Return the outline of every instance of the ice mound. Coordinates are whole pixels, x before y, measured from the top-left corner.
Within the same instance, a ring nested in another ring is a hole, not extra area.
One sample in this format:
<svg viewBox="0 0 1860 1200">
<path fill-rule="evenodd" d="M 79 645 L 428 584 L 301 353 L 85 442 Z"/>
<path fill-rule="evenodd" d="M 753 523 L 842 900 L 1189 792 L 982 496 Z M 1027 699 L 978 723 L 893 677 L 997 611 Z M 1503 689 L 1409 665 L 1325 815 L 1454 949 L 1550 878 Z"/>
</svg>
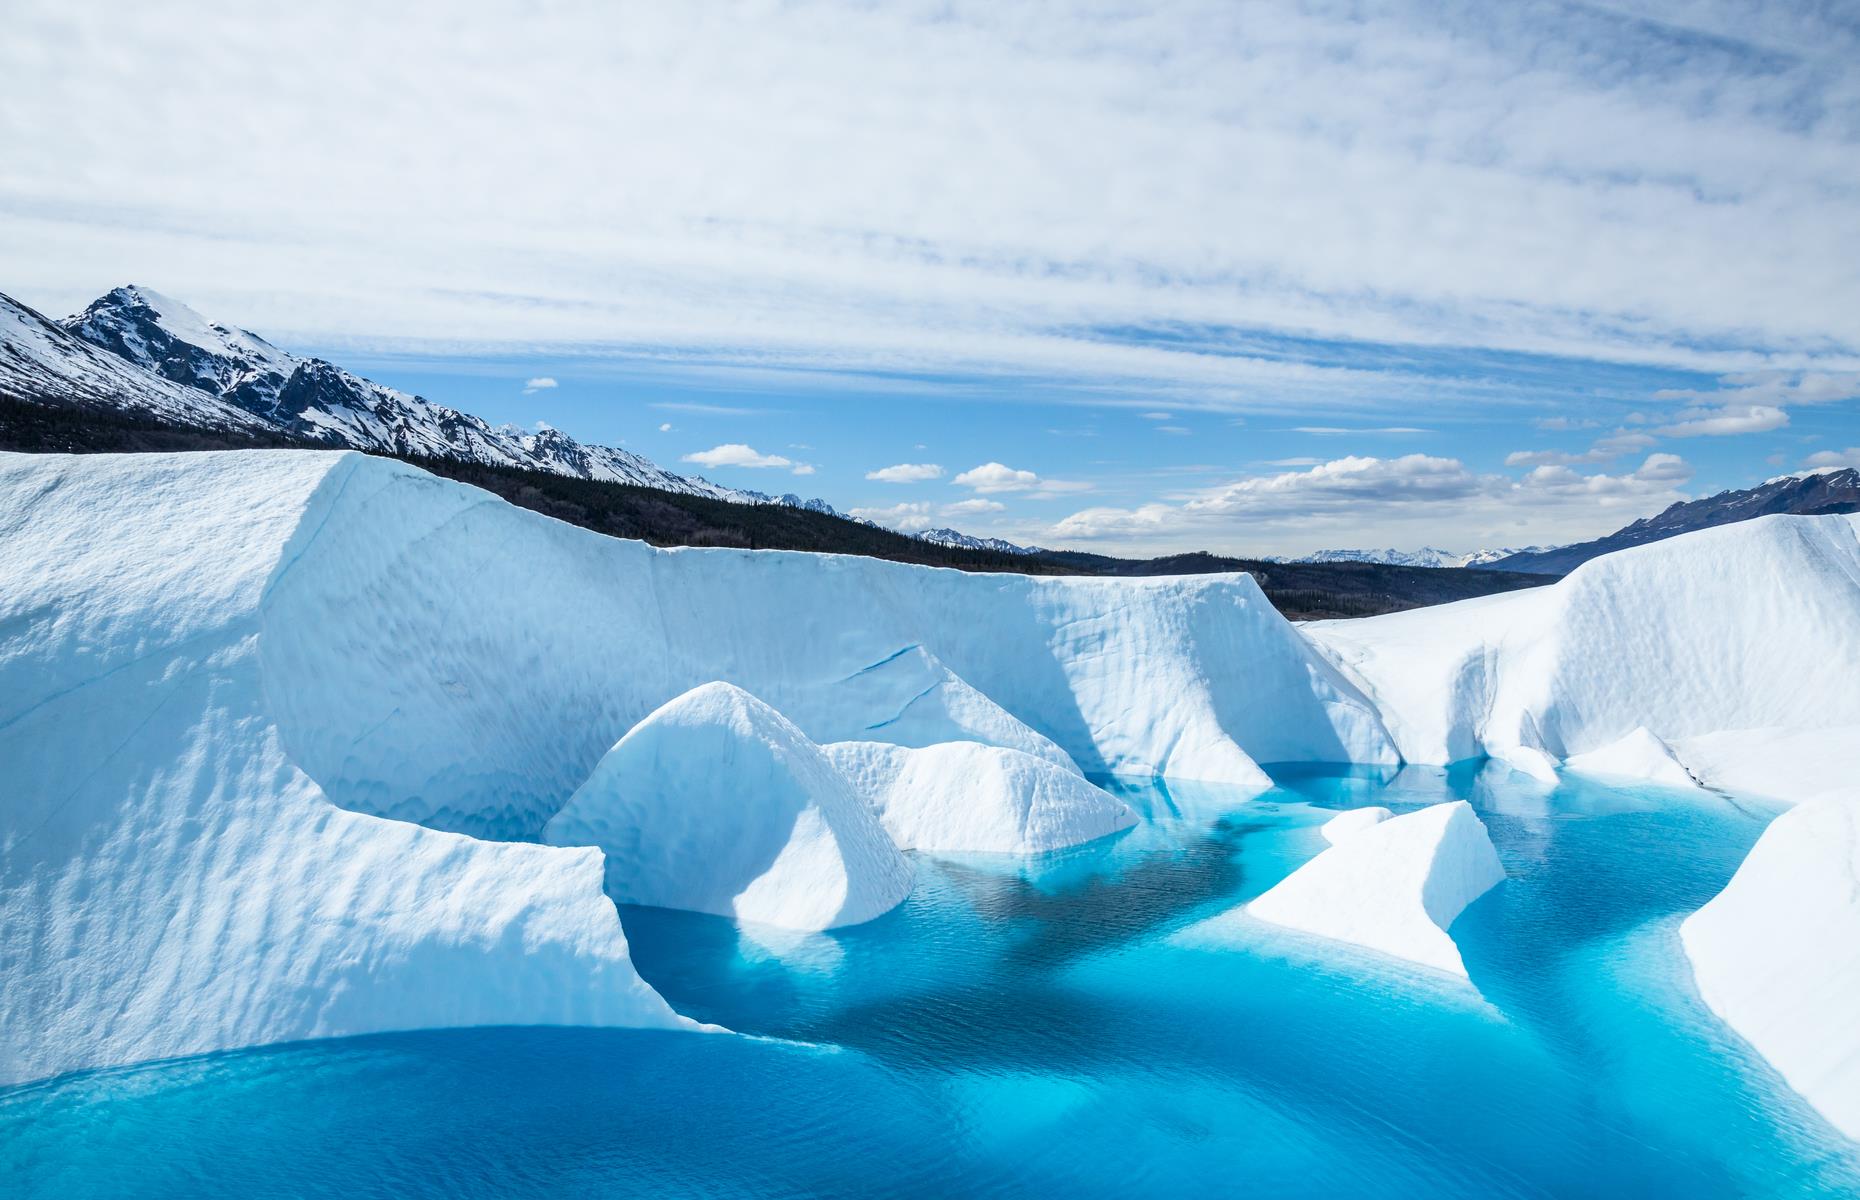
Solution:
<svg viewBox="0 0 1860 1200">
<path fill-rule="evenodd" d="M 599 859 L 593 852 L 479 841 L 341 810 L 286 756 L 269 712 L 257 654 L 262 596 L 310 535 L 299 526 L 340 460 L 331 455 L 282 453 L 90 458 L 0 456 L 0 759 L 5 777 L 0 839 L 0 1085 L 88 1068 L 293 1039 L 454 1025 L 558 1023 L 675 1026 L 686 1024 L 635 974 L 613 904 L 601 893 Z"/>
<path fill-rule="evenodd" d="M 1344 812 L 1328 820 L 1320 829 L 1321 833 L 1332 846 L 1340 843 L 1391 818 L 1393 814 L 1384 806 L 1367 806 Z"/>
<path fill-rule="evenodd" d="M 799 729 L 768 705 L 734 685 L 714 681 L 685 693 L 655 711 L 618 741 L 545 829 L 545 841 L 560 846 L 598 846 L 606 855 L 606 890 L 616 901 L 713 913 L 790 929 L 816 930 L 868 921 L 895 906 L 910 890 L 910 868 L 850 783 Z"/>
<path fill-rule="evenodd" d="M 782 711 L 818 743 L 879 740 L 894 745 L 920 748 L 952 741 L 969 741 L 1021 751 L 1078 776 L 1079 768 L 1057 744 L 1021 721 L 960 678 L 919 644 L 903 648 L 838 680 L 806 686 L 787 686 Z"/>
<path fill-rule="evenodd" d="M 848 776 L 900 848 L 935 853 L 989 853 L 1036 854 L 1090 841 L 1135 825 L 1137 815 L 1120 801 L 1078 776 L 1045 760 L 1014 750 L 968 742 L 954 742 L 914 749 L 872 742 L 847 742 L 823 747 L 831 760 Z"/>
<path fill-rule="evenodd" d="M 1440 804 L 1369 825 L 1328 848 L 1248 905 L 1246 912 L 1269 923 L 1351 943 L 1462 977 L 1466 973 L 1459 951 L 1447 931 L 1465 907 L 1506 877 L 1482 822 L 1466 802 Z"/>
<path fill-rule="evenodd" d="M 1860 798 L 1848 797 L 1807 802 L 1778 816 L 1764 832 L 1724 891 L 1681 924 L 1681 938 L 1706 1004 L 1774 1066 L 1790 1085 L 1848 1137 L 1860 1139 L 1860 959 Z"/>
<path fill-rule="evenodd" d="M 1375 703 L 1406 760 L 1437 764 L 1486 753 L 1543 776 L 1559 762 L 1605 752 L 1598 761 L 1677 776 L 1650 751 L 1657 740 L 1691 767 L 1694 741 L 1747 731 L 1769 731 L 1740 739 L 1744 751 L 1761 754 L 1764 739 L 1822 729 L 1837 737 L 1860 724 L 1860 592 L 1860 515 L 1771 516 L 1685 535 L 1593 559 L 1552 586 L 1381 617 L 1312 623 L 1302 629 Z M 1791 801 L 1806 798 L 1797 781 L 1780 781 L 1766 792 Z"/>
<path fill-rule="evenodd" d="M 1642 726 L 1615 742 L 1596 750 L 1570 757 L 1566 764 L 1568 768 L 1579 773 L 1604 777 L 1629 778 L 1677 788 L 1696 788 L 1698 783 L 1665 743 Z"/>
</svg>

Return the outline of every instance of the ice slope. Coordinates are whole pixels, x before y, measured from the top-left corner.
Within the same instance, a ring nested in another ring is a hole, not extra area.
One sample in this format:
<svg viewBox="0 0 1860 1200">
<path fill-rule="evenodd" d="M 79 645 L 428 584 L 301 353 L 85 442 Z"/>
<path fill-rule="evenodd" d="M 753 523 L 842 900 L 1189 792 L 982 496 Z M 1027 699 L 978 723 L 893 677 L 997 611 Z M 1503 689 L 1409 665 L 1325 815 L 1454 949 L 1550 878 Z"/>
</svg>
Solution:
<svg viewBox="0 0 1860 1200">
<path fill-rule="evenodd" d="M 287 750 L 335 800 L 355 809 L 484 836 L 532 838 L 623 734 L 666 700 L 713 679 L 736 683 L 791 719 L 813 740 L 982 741 L 1054 758 L 1053 745 L 1085 771 L 1129 771 L 1265 787 L 1255 760 L 1389 761 L 1393 754 L 1371 707 L 1281 619 L 1247 576 L 1125 580 L 976 575 L 836 555 L 656 548 L 574 529 L 401 464 L 352 455 L 339 461 L 308 520 L 319 530 L 268 596 L 261 652 Z M 891 670 L 903 680 L 874 687 Z"/>
<path fill-rule="evenodd" d="M 1311 623 L 1303 631 L 1373 697 L 1406 760 L 1436 764 L 1486 753 L 1529 767 L 1601 751 L 1643 729 L 1687 766 L 1689 746 L 1718 742 L 1741 731 L 1769 731 L 1742 739 L 1746 752 L 1759 752 L 1764 740 L 1817 729 L 1850 743 L 1860 717 L 1860 561 L 1860 518 L 1775 516 L 1709 529 L 1593 559 L 1553 586 L 1363 620 Z"/>
<path fill-rule="evenodd" d="M 284 752 L 262 678 L 265 598 L 316 534 L 304 521 L 343 464 L 335 455 L 275 453 L 107 457 L 0 456 L 0 965 L 0 1084 L 84 1068 L 275 1041 L 417 1027 L 494 1023 L 592 1023 L 669 1026 L 683 1023 L 634 972 L 595 852 L 488 843 L 342 810 Z"/>
<path fill-rule="evenodd" d="M 1076 773 L 1015 749 L 960 740 L 916 749 L 876 742 L 841 742 L 823 748 L 877 814 L 888 834 L 900 848 L 935 853 L 985 853 L 1038 854 L 1093 840 L 1135 825 L 1137 817 L 1127 806 Z"/>
<path fill-rule="evenodd" d="M 1696 788 L 1697 782 L 1666 744 L 1642 725 L 1608 746 L 1570 757 L 1565 765 L 1572 771 L 1603 777 L 1631 778 L 1677 788 Z"/>
<path fill-rule="evenodd" d="M 1860 1140 L 1860 945 L 1860 800 L 1851 790 L 1843 797 L 1807 802 L 1782 814 L 1768 827 L 1724 891 L 1682 924 L 1681 937 L 1704 1002 L 1778 1070 L 1787 1082 L 1847 1136 Z"/>
<path fill-rule="evenodd" d="M 1483 825 L 1468 803 L 1456 800 L 1369 825 L 1336 842 L 1246 907 L 1251 916 L 1278 925 L 1357 945 L 1462 977 L 1466 970 L 1448 929 L 1466 906 L 1506 877 Z"/>
<path fill-rule="evenodd" d="M 598 846 L 606 855 L 607 893 L 623 902 L 713 913 L 790 929 L 816 930 L 868 921 L 895 906 L 910 891 L 911 870 L 852 784 L 800 730 L 768 705 L 734 685 L 714 681 L 682 694 L 655 711 L 621 738 L 544 829 L 545 841 L 558 846 Z"/>
<path fill-rule="evenodd" d="M 1320 829 L 1321 834 L 1333 845 L 1341 843 L 1389 819 L 1393 815 L 1389 809 L 1379 806 L 1368 806 L 1346 811 L 1327 821 Z"/>
</svg>

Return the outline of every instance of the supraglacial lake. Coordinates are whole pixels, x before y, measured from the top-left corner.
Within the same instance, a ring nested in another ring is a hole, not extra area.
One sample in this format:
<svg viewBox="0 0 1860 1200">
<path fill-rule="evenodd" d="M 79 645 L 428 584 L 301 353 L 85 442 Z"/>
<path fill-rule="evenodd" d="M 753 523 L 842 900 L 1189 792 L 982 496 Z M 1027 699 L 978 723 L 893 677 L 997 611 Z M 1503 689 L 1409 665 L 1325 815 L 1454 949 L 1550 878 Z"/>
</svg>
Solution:
<svg viewBox="0 0 1860 1200">
<path fill-rule="evenodd" d="M 1553 791 L 1491 765 L 1382 774 L 1299 771 L 1250 801 L 1207 788 L 1112 784 L 1149 818 L 1127 834 L 1034 861 L 916 859 L 917 886 L 907 903 L 874 923 L 821 936 L 752 934 L 716 917 L 623 908 L 638 967 L 680 1010 L 754 1037 L 564 1029 L 493 1029 L 401 1034 L 293 1045 L 78 1075 L 0 1092 L 0 1191 L 10 1197 L 925 1196 L 1849 1196 L 1860 1194 L 1860 1148 L 1840 1138 L 1702 1008 L 1677 942 L 1677 921 L 1725 884 L 1771 813 L 1720 797 L 1566 782 Z M 1474 802 L 1511 875 L 1455 923 L 1472 987 L 1244 921 L 1224 945 L 1185 944 L 1178 932 L 1258 894 L 1324 845 L 1316 827 L 1336 809 L 1381 803 L 1401 811 L 1456 796 Z"/>
</svg>

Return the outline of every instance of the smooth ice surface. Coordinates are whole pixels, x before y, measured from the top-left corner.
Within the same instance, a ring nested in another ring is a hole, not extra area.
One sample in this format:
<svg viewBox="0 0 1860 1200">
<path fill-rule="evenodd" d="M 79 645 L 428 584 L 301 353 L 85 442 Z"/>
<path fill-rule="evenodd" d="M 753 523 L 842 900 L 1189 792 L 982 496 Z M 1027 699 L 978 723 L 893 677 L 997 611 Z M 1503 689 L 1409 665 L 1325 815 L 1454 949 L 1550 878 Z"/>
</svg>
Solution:
<svg viewBox="0 0 1860 1200">
<path fill-rule="evenodd" d="M 844 742 L 823 749 L 866 798 L 899 848 L 936 853 L 1040 854 L 1102 837 L 1135 825 L 1137 816 L 1128 806 L 1075 773 L 1020 751 L 968 742 L 950 742 L 916 749 L 871 742 Z"/>
<path fill-rule="evenodd" d="M 1682 924 L 1682 937 L 1700 992 L 1708 1005 L 1776 1067 L 1788 1082 L 1849 1136 L 1860 1140 L 1860 797 L 1813 801 L 1782 814 L 1767 828 L 1724 891 Z"/>
<path fill-rule="evenodd" d="M 1482 822 L 1467 802 L 1458 801 L 1439 804 L 1368 826 L 1323 851 L 1245 908 L 1249 915 L 1269 923 L 1349 943 L 1462 977 L 1468 973 L 1448 929 L 1468 904 L 1505 879 L 1505 873 Z M 1217 936 L 1219 922 L 1190 936 Z"/>
<path fill-rule="evenodd" d="M 1563 1197 L 1850 1197 L 1860 1192 L 1860 1151 L 1817 1117 L 1695 998 L 1675 925 L 1724 886 L 1761 829 L 1761 819 L 1709 795 L 1685 799 L 1569 777 L 1550 790 L 1498 771 L 1407 769 L 1396 775 L 1299 775 L 1260 797 L 1232 789 L 1108 785 L 1147 818 L 1125 834 L 1001 869 L 915 855 L 916 886 L 902 906 L 870 923 L 797 938 L 777 951 L 725 918 L 647 908 L 622 911 L 639 969 L 685 1012 L 756 1035 L 703 1037 L 635 1030 L 477 1029 L 315 1042 L 74 1076 L 0 1093 L 0 1173 L 10 1197 L 385 1197 L 736 1196 L 1341 1196 L 1427 1200 Z M 1342 810 L 1380 804 L 1398 813 L 1463 797 L 1487 824 L 1510 878 L 1465 911 L 1453 930 L 1479 995 L 1382 957 L 1309 954 L 1313 940 L 1254 921 L 1258 940 L 1185 947 L 1175 933 L 1266 891 L 1324 843 L 1317 828 Z"/>
<path fill-rule="evenodd" d="M 1364 620 L 1315 622 L 1301 628 L 1375 700 L 1386 726 L 1408 762 L 1443 763 L 1488 753 L 1547 780 L 1557 762 L 1598 753 L 1615 767 L 1637 767 L 1671 780 L 1670 757 L 1704 778 L 1685 755 L 1698 739 L 1718 743 L 1716 775 L 1758 783 L 1761 793 L 1797 802 L 1826 789 L 1822 772 L 1737 770 L 1733 748 L 1766 765 L 1779 757 L 1765 745 L 1783 737 L 1814 742 L 1816 730 L 1845 747 L 1860 745 L 1860 687 L 1860 515 L 1771 516 L 1694 533 L 1594 559 L 1552 586 Z M 1668 748 L 1669 756 L 1629 751 L 1639 731 Z"/>
<path fill-rule="evenodd" d="M 1378 806 L 1368 806 L 1344 812 L 1326 822 L 1319 830 L 1327 841 L 1334 845 L 1342 842 L 1389 819 L 1393 815 L 1388 808 Z"/>
<path fill-rule="evenodd" d="M 911 872 L 879 821 L 842 772 L 786 718 L 739 687 L 714 681 L 669 701 L 624 735 L 545 828 L 545 840 L 559 846 L 597 846 L 606 856 L 607 892 L 621 902 L 714 913 L 792 929 L 814 930 L 866 921 L 895 906 L 909 890 Z"/>
<path fill-rule="evenodd" d="M 1598 776 L 1640 780 L 1677 788 L 1691 788 L 1699 785 L 1666 744 L 1644 727 L 1638 728 L 1615 742 L 1596 750 L 1570 757 L 1565 764 L 1571 770 Z"/>
</svg>

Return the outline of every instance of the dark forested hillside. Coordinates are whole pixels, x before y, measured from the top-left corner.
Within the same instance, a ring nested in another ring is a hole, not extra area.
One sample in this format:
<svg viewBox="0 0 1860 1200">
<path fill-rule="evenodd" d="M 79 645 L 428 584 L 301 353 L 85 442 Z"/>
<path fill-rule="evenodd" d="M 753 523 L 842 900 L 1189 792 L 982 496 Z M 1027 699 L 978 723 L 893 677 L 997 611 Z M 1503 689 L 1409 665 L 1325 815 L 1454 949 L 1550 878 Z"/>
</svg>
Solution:
<svg viewBox="0 0 1860 1200">
<path fill-rule="evenodd" d="M 518 468 L 419 456 L 398 456 L 426 470 L 485 489 L 517 505 L 602 533 L 656 544 L 794 550 L 851 554 L 972 571 L 1128 576 L 1251 572 L 1278 610 L 1293 618 L 1365 616 L 1545 583 L 1545 576 L 1362 563 L 1281 564 L 1195 553 L 1139 561 L 1081 552 L 1047 551 L 1023 555 L 940 545 L 830 514 L 782 504 L 739 504 L 712 498 Z M 97 412 L 0 395 L 0 450 L 52 453 L 199 451 L 250 448 L 313 448 L 282 433 L 202 430 L 126 413 Z"/>
</svg>

